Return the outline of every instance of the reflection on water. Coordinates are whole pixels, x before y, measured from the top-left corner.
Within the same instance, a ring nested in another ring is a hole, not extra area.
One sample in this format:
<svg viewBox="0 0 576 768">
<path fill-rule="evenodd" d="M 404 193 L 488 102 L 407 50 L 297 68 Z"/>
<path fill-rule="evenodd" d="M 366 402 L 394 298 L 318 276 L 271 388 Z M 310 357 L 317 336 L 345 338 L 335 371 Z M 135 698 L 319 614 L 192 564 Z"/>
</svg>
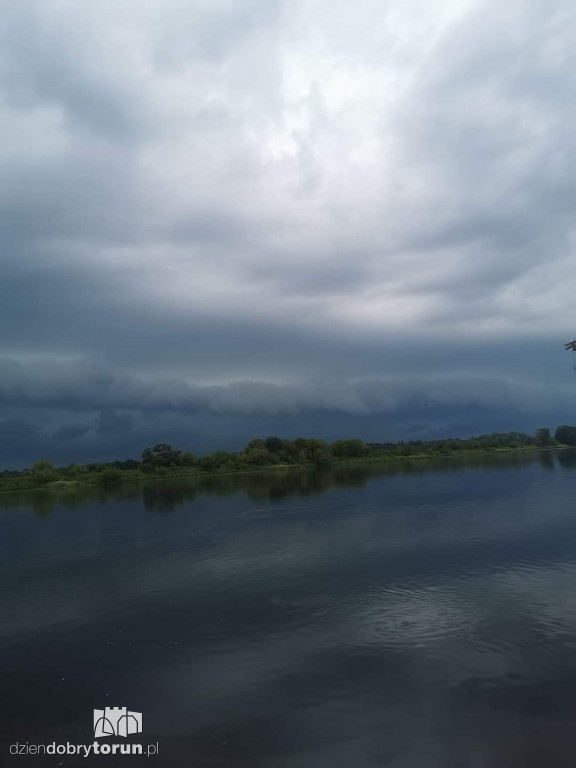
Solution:
<svg viewBox="0 0 576 768">
<path fill-rule="evenodd" d="M 59 760 L 7 755 L 10 743 L 91 743 L 92 709 L 120 705 L 143 712 L 145 743 L 159 741 L 161 766 L 277 766 L 283 768 L 347 768 L 351 765 L 404 768 L 573 766 L 576 745 L 576 525 L 575 504 L 576 450 L 404 462 L 393 465 L 349 465 L 322 470 L 215 477 L 121 489 L 86 488 L 54 493 L 3 494 L 0 510 L 0 654 L 1 765 L 57 765 Z M 98 759 L 66 757 L 62 765 L 98 765 Z"/>
<path fill-rule="evenodd" d="M 32 507 L 38 517 L 45 517 L 51 514 L 56 504 L 73 507 L 88 501 L 105 502 L 122 498 L 143 499 L 145 508 L 163 514 L 171 512 L 185 503 L 193 502 L 198 494 L 227 496 L 242 492 L 256 501 L 272 501 L 294 496 L 305 496 L 322 493 L 333 487 L 363 487 L 372 478 L 386 476 L 405 476 L 424 475 L 444 471 L 480 468 L 509 472 L 517 470 L 539 461 L 543 467 L 553 469 L 556 460 L 564 466 L 576 466 L 576 450 L 548 451 L 467 455 L 430 459 L 404 459 L 400 461 L 352 463 L 305 470 L 295 468 L 282 471 L 265 471 L 242 474 L 205 475 L 194 478 L 176 477 L 165 479 L 151 479 L 145 485 L 123 486 L 120 490 L 115 486 L 90 485 L 65 487 L 48 490 L 18 491 L 0 493 L 0 507 Z"/>
</svg>

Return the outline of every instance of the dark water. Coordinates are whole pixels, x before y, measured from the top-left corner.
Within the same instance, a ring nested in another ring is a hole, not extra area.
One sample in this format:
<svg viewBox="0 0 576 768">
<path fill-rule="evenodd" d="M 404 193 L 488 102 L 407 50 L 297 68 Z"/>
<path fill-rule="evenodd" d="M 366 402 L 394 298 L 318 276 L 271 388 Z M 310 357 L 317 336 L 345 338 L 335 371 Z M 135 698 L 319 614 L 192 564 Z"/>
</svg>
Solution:
<svg viewBox="0 0 576 768">
<path fill-rule="evenodd" d="M 385 473 L 373 467 L 205 480 L 200 483 L 124 491 L 90 491 L 70 495 L 22 494 L 0 496 L 0 720 L 2 765 L 45 765 L 270 766 L 274 768 L 347 768 L 354 766 L 404 768 L 551 767 L 576 765 L 576 451 L 530 456 L 404 464 Z M 159 744 L 159 757 L 9 756 L 11 744 L 92 743 L 92 709 L 122 705 L 143 713 L 143 734 L 127 740 Z"/>
</svg>

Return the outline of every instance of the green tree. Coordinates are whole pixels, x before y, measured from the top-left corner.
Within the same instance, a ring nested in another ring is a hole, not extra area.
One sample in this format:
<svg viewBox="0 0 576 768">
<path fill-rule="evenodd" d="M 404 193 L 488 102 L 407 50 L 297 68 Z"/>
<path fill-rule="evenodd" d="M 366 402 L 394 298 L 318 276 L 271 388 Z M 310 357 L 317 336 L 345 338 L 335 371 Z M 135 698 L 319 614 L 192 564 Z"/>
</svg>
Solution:
<svg viewBox="0 0 576 768">
<path fill-rule="evenodd" d="M 268 451 L 275 452 L 282 451 L 284 447 L 284 440 L 278 437 L 272 436 L 268 436 L 264 441 L 265 447 Z"/>
<path fill-rule="evenodd" d="M 312 463 L 320 465 L 329 463 L 330 459 L 330 453 L 327 445 L 324 440 L 312 438 L 296 438 L 289 447 L 291 453 L 297 462 L 304 463 Z"/>
<path fill-rule="evenodd" d="M 179 464 L 181 459 L 182 453 L 179 449 L 174 449 L 170 444 L 158 444 L 153 447 L 144 449 L 142 453 L 142 464 L 150 464 L 155 467 L 166 466 L 166 467 L 173 463 Z"/>
<path fill-rule="evenodd" d="M 209 471 L 214 471 L 222 468 L 228 465 L 234 465 L 236 456 L 232 453 L 220 450 L 219 450 L 211 454 L 198 459 L 198 465 L 202 470 Z"/>
<path fill-rule="evenodd" d="M 259 449 L 266 449 L 265 441 L 261 438 L 254 438 L 249 441 L 246 445 L 244 450 Z"/>
<path fill-rule="evenodd" d="M 88 470 L 83 466 L 76 463 L 71 463 L 64 471 L 65 476 L 72 479 L 75 479 L 87 474 Z"/>
<path fill-rule="evenodd" d="M 258 466 L 262 466 L 275 461 L 268 451 L 264 448 L 255 447 L 244 451 L 247 463 Z"/>
<path fill-rule="evenodd" d="M 32 478 L 34 482 L 41 484 L 46 484 L 55 480 L 57 476 L 51 461 L 42 460 L 34 463 L 32 470 Z"/>
<path fill-rule="evenodd" d="M 119 468 L 115 467 L 108 467 L 98 474 L 98 482 L 102 484 L 108 485 L 119 484 L 122 480 L 122 472 Z"/>
<path fill-rule="evenodd" d="M 576 446 L 576 426 L 562 425 L 557 428 L 555 434 L 555 438 L 557 442 L 565 445 Z"/>
<path fill-rule="evenodd" d="M 536 435 L 536 445 L 539 447 L 546 447 L 551 445 L 552 439 L 551 441 L 550 429 L 542 427 L 537 430 Z"/>
<path fill-rule="evenodd" d="M 331 457 L 328 447 L 324 445 L 313 448 L 309 455 L 309 458 L 312 463 L 318 466 L 324 466 L 330 463 Z"/>
<path fill-rule="evenodd" d="M 336 441 L 330 445 L 330 450 L 333 456 L 340 458 L 356 458 L 366 456 L 370 451 L 369 447 L 360 439 L 348 439 Z"/>
<path fill-rule="evenodd" d="M 198 460 L 196 456 L 190 452 L 186 452 L 181 455 L 180 462 L 181 466 L 188 467 L 192 467 L 197 466 Z"/>
</svg>

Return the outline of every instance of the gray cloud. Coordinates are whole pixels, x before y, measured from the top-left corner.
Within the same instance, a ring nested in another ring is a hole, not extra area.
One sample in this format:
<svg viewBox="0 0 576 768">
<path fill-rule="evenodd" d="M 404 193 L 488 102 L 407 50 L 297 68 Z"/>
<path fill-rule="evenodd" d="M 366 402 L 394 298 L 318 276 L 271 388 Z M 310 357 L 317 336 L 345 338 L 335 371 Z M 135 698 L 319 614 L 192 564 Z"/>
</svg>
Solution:
<svg viewBox="0 0 576 768">
<path fill-rule="evenodd" d="M 90 427 L 88 425 L 74 424 L 64 424 L 55 431 L 52 435 L 53 439 L 64 441 L 74 440 L 78 438 L 82 437 L 90 431 Z"/>
<path fill-rule="evenodd" d="M 57 109 L 72 129 L 87 130 L 99 140 L 103 139 L 129 140 L 137 136 L 146 120 L 145 113 L 151 115 L 150 106 L 140 97 L 142 82 L 130 81 L 130 75 L 119 77 L 115 66 L 121 63 L 121 51 L 114 47 L 112 36 L 102 37 L 102 25 L 106 23 L 105 13 L 97 20 L 92 13 L 80 14 L 73 7 L 63 8 L 53 1 L 43 6 L 25 0 L 17 6 L 5 7 L 3 15 L 1 80 L 6 100 L 17 109 L 36 110 L 46 108 Z M 96 22 L 95 34 L 90 34 L 91 22 Z"/>
<path fill-rule="evenodd" d="M 199 386 L 177 378 L 138 376 L 108 370 L 90 363 L 79 362 L 55 364 L 49 360 L 40 359 L 26 364 L 12 360 L 0 360 L 0 403 L 5 406 L 52 408 L 82 411 L 101 410 L 95 430 L 102 432 L 130 429 L 130 417 L 117 410 L 186 411 L 191 413 L 289 415 L 309 411 L 330 411 L 356 414 L 387 413 L 402 407 L 471 406 L 513 408 L 517 410 L 544 409 L 552 402 L 557 406 L 559 399 L 568 405 L 573 397 L 570 389 L 542 387 L 517 381 L 509 381 L 485 378 L 445 376 L 423 377 L 411 380 L 404 377 L 392 377 L 380 380 L 321 380 L 289 384 L 275 384 L 259 381 L 242 381 L 219 385 Z"/>
<path fill-rule="evenodd" d="M 102 410 L 96 419 L 95 428 L 96 432 L 104 434 L 127 433 L 131 431 L 133 427 L 133 418 L 128 414 L 119 413 L 112 410 Z"/>
<path fill-rule="evenodd" d="M 576 197 L 576 155 L 573 150 L 575 13 L 565 0 L 544 4 L 538 0 L 430 5 L 361 0 L 359 5 L 253 0 L 220 3 L 142 0 L 136 16 L 132 2 L 106 0 L 81 11 L 55 0 L 24 1 L 2 11 L 0 70 L 0 244 L 0 395 L 4 418 L 21 418 L 61 447 L 83 444 L 88 452 L 112 451 L 113 440 L 144 439 L 139 419 L 185 413 L 205 436 L 207 419 L 229 419 L 225 428 L 210 421 L 210 430 L 232 446 L 246 431 L 235 419 L 298 419 L 307 413 L 310 429 L 326 413 L 344 428 L 348 417 L 385 414 L 382 438 L 397 433 L 402 414 L 413 413 L 424 431 L 469 428 L 481 419 L 462 420 L 463 409 L 491 409 L 493 424 L 501 423 L 498 413 L 571 415 L 571 370 L 560 343 L 573 334 L 573 204 Z"/>
</svg>

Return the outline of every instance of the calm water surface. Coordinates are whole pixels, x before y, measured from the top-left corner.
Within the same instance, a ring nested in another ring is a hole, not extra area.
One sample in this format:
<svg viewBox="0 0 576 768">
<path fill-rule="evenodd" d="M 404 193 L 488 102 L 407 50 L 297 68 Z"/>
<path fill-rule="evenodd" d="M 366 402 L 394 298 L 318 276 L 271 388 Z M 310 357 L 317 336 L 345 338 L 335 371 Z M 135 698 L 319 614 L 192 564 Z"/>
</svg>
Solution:
<svg viewBox="0 0 576 768">
<path fill-rule="evenodd" d="M 339 768 L 385 766 L 392 768 L 551 768 L 576 764 L 576 451 L 415 463 L 389 469 L 361 468 L 210 479 L 202 482 L 113 491 L 88 490 L 63 497 L 39 492 L 0 496 L 0 765 L 269 766 L 273 768 Z M 143 713 L 144 733 L 131 740 L 160 744 L 157 758 L 9 756 L 10 744 L 92 743 L 92 709 L 122 705 Z"/>
</svg>

